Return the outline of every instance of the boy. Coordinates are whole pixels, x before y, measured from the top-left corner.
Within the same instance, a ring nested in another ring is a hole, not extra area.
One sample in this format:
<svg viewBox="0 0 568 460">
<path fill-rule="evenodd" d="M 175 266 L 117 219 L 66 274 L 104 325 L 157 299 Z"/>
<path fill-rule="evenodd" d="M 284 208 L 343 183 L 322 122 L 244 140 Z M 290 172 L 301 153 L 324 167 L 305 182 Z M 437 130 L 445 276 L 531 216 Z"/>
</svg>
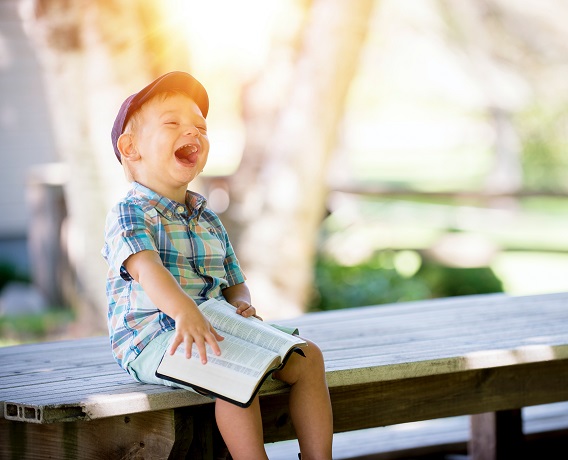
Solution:
<svg viewBox="0 0 568 460">
<path fill-rule="evenodd" d="M 224 228 L 219 219 L 206 205 L 205 197 L 187 190 L 188 185 L 202 170 L 206 163 L 209 151 L 206 120 L 209 106 L 208 96 L 203 86 L 188 73 L 170 71 L 124 101 L 114 123 L 111 136 L 115 154 L 133 187 L 107 216 L 103 254 L 108 263 L 107 296 L 109 304 L 108 323 L 114 358 L 137 381 L 174 386 L 180 386 L 157 378 L 154 373 L 164 352 L 172 353 L 184 342 L 189 357 L 192 346 L 197 348 L 202 363 L 206 365 L 206 343 L 215 354 L 220 354 L 218 341 L 223 340 L 196 306 L 211 297 L 224 298 L 235 307 L 235 313 L 247 317 L 256 315 L 245 279 Z M 274 373 L 274 377 L 291 385 L 290 411 L 299 442 L 302 459 L 331 459 L 332 431 L 332 415 L 321 350 L 309 341 L 304 358 L 294 353 L 284 368 Z M 257 397 L 250 407 L 242 408 L 220 399 L 215 400 L 216 422 L 233 460 L 266 459 L 259 404 Z"/>
</svg>

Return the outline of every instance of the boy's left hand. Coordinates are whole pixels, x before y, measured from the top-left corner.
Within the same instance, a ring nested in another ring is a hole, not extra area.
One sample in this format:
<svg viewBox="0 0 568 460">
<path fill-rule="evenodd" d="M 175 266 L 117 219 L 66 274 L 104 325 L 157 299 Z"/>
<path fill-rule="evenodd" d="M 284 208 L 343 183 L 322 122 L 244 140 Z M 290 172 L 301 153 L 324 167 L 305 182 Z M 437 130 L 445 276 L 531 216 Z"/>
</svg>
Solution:
<svg viewBox="0 0 568 460">
<path fill-rule="evenodd" d="M 263 319 L 256 315 L 256 309 L 250 304 L 244 301 L 236 301 L 232 303 L 236 308 L 236 313 L 239 314 L 244 317 L 249 317 L 253 316 L 257 318 L 262 320 Z"/>
</svg>

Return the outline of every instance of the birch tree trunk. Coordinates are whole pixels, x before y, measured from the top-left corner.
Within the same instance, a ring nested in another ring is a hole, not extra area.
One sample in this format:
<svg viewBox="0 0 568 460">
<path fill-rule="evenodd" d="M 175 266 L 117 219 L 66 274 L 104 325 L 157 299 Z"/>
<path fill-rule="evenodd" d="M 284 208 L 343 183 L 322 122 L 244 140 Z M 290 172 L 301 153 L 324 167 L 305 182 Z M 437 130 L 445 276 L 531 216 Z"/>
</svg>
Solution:
<svg viewBox="0 0 568 460">
<path fill-rule="evenodd" d="M 176 68 L 187 68 L 188 53 L 180 34 L 175 33 L 176 24 L 166 24 L 158 2 L 131 0 L 112 1 L 98 0 L 37 0 L 26 3 L 24 23 L 28 33 L 35 43 L 39 58 L 42 63 L 59 157 L 68 166 L 68 180 L 64 189 L 69 218 L 62 230 L 63 250 L 67 254 L 77 279 L 64 288 L 68 302 L 77 310 L 80 329 L 79 334 L 85 335 L 106 330 L 105 276 L 107 267 L 101 255 L 105 217 L 110 206 L 127 185 L 121 168 L 114 155 L 110 140 L 111 127 L 121 102 L 130 94 L 167 69 Z"/>
<path fill-rule="evenodd" d="M 226 219 L 251 288 L 254 303 L 261 312 L 272 318 L 292 317 L 303 312 L 311 292 L 314 260 L 319 226 L 325 213 L 327 192 L 326 173 L 341 127 L 341 120 L 350 84 L 357 70 L 360 52 L 364 43 L 374 1 L 314 0 L 304 27 L 297 56 L 292 56 L 281 49 L 274 50 L 274 59 L 263 74 L 246 92 L 244 102 L 248 141 L 240 168 L 231 181 L 231 207 Z M 266 106 L 267 97 L 277 101 L 278 107 Z"/>
</svg>

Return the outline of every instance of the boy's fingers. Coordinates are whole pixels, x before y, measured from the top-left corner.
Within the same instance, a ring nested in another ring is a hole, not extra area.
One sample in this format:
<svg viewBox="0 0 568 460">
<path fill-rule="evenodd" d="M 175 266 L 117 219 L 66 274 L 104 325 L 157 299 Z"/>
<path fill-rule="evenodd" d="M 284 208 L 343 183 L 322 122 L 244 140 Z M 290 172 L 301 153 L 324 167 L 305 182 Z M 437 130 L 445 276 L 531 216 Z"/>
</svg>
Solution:
<svg viewBox="0 0 568 460">
<path fill-rule="evenodd" d="M 246 317 L 253 316 L 256 314 L 256 309 L 252 305 L 242 304 L 237 309 L 237 313 L 241 314 L 241 315 Z"/>
<path fill-rule="evenodd" d="M 207 342 L 210 346 L 214 354 L 218 356 L 221 354 L 221 350 L 216 340 L 223 340 L 223 337 L 219 336 L 215 331 L 212 338 L 208 339 Z"/>
<path fill-rule="evenodd" d="M 185 339 L 186 357 L 188 359 L 190 359 L 192 355 L 192 351 L 193 341 L 190 335 L 189 337 Z"/>
<path fill-rule="evenodd" d="M 198 350 L 198 353 L 200 357 L 202 363 L 205 364 L 207 363 L 207 359 L 205 343 L 204 341 L 198 341 L 200 342 L 195 342 L 195 344 Z"/>
<path fill-rule="evenodd" d="M 220 341 L 224 340 L 224 337 L 218 333 L 218 332 L 211 324 L 210 326 L 210 331 L 214 337 L 215 341 Z"/>
<path fill-rule="evenodd" d="M 181 337 L 175 336 L 173 342 L 172 340 L 171 346 L 169 352 L 170 355 L 173 355 L 178 347 L 183 341 L 183 340 Z"/>
<path fill-rule="evenodd" d="M 224 340 L 224 337 L 218 333 L 214 328 L 212 331 L 214 336 L 217 341 L 221 341 Z"/>
</svg>

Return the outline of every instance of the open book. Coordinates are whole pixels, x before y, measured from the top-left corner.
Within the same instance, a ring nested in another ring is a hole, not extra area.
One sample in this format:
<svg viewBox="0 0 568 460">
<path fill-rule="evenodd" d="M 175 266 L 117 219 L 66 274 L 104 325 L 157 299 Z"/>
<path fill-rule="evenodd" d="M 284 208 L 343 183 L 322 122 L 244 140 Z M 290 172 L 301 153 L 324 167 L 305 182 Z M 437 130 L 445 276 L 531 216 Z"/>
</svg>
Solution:
<svg viewBox="0 0 568 460">
<path fill-rule="evenodd" d="M 207 363 L 202 365 L 196 346 L 192 347 L 192 356 L 188 360 L 185 355 L 185 348 L 182 343 L 173 355 L 166 351 L 156 371 L 157 377 L 190 386 L 199 392 L 213 395 L 232 402 L 242 407 L 249 406 L 266 378 L 274 371 L 284 366 L 292 352 L 297 351 L 303 355 L 299 347 L 307 346 L 306 342 L 297 336 L 286 333 L 254 317 L 245 318 L 237 314 L 235 307 L 225 301 L 210 299 L 199 306 L 202 312 L 219 334 L 225 339 L 218 342 L 221 350 L 221 356 L 216 356 L 207 344 Z"/>
</svg>

